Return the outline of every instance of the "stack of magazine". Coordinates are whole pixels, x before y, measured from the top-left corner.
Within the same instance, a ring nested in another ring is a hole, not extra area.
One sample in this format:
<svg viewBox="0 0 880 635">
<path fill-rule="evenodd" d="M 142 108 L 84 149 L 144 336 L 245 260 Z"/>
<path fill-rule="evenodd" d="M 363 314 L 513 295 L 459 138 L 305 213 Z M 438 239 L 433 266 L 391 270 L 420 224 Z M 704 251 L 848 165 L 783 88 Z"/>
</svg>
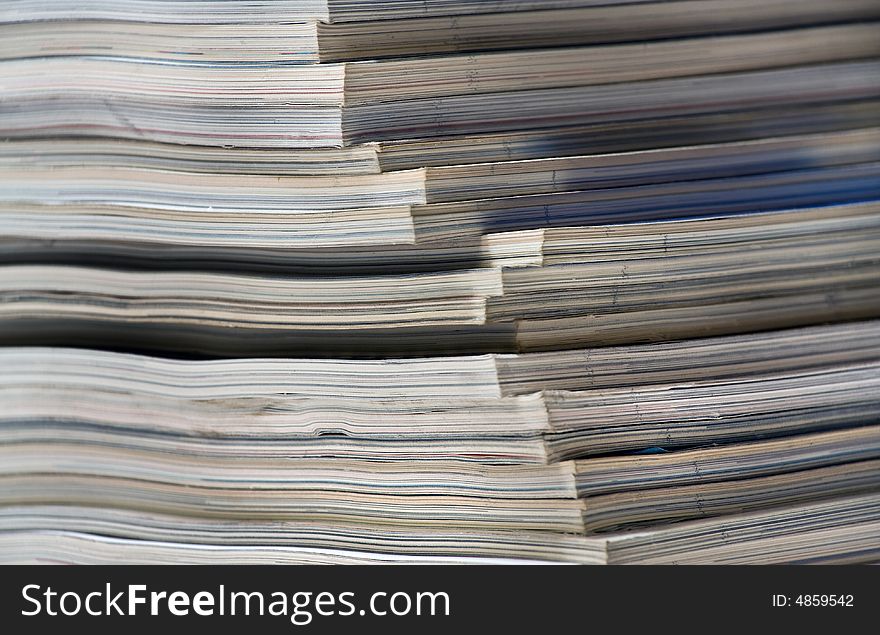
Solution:
<svg viewBox="0 0 880 635">
<path fill-rule="evenodd" d="M 880 4 L 873 0 L 560 0 L 190 1 L 178 0 L 8 0 L 0 12 L 0 563 L 844 563 L 880 561 Z"/>
</svg>

